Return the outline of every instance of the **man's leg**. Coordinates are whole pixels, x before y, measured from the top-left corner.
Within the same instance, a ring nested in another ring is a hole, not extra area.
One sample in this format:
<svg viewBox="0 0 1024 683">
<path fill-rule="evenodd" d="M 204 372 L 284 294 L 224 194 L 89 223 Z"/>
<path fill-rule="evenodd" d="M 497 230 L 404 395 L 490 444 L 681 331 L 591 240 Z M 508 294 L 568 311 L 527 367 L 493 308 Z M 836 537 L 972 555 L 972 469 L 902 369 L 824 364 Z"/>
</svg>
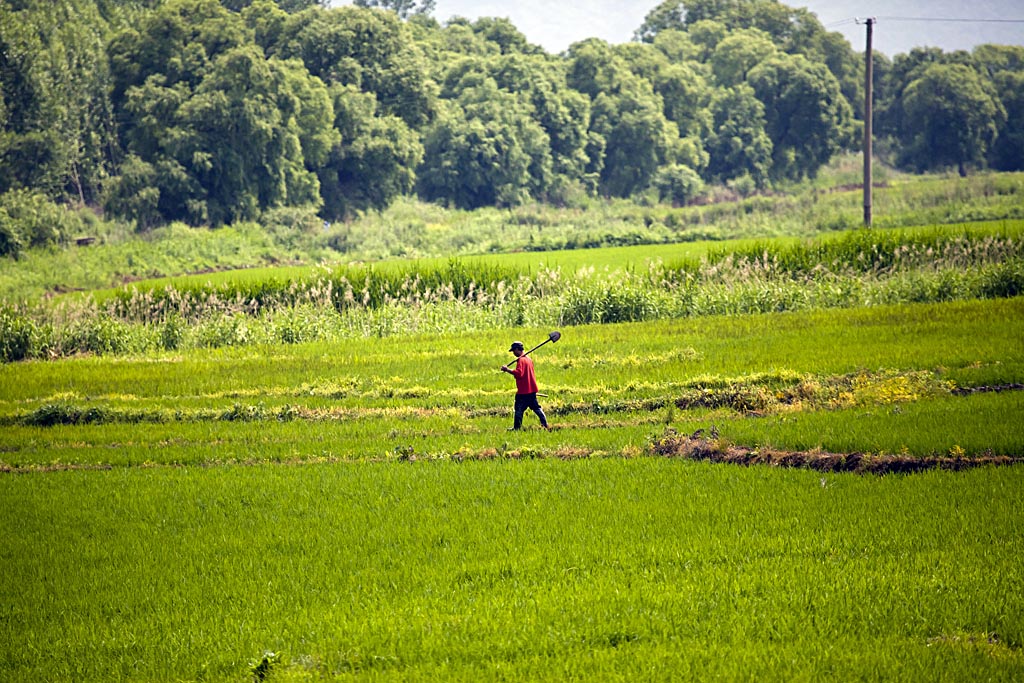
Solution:
<svg viewBox="0 0 1024 683">
<path fill-rule="evenodd" d="M 529 405 L 526 395 L 517 394 L 515 399 L 514 414 L 514 420 L 513 429 L 517 430 L 521 429 L 523 417 L 525 411 Z"/>
<path fill-rule="evenodd" d="M 546 429 L 548 426 L 545 414 L 539 403 L 535 394 L 531 395 L 531 403 L 530 407 L 539 419 L 542 427 Z"/>
</svg>

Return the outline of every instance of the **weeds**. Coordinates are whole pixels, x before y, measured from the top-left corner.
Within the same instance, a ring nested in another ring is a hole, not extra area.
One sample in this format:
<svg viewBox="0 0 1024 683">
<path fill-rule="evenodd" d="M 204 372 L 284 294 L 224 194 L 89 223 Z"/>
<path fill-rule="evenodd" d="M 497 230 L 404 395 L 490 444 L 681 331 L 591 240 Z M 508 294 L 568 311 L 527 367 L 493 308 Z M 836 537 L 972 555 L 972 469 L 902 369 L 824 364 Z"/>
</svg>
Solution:
<svg viewBox="0 0 1024 683">
<path fill-rule="evenodd" d="M 44 334 L 33 319 L 10 307 L 0 307 L 0 360 L 10 362 L 43 355 L 47 348 L 44 339 Z"/>
<path fill-rule="evenodd" d="M 262 683 L 267 680 L 279 659 L 279 654 L 267 650 L 259 661 L 250 661 L 250 667 L 254 683 Z"/>
</svg>

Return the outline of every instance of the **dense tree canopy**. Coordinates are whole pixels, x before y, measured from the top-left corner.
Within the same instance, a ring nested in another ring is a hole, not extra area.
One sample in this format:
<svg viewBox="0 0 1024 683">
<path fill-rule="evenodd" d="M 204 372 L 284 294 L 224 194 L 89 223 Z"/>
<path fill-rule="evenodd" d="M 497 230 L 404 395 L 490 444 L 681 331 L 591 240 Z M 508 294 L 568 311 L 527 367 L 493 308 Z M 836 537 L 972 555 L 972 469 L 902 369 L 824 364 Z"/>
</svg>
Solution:
<svg viewBox="0 0 1024 683">
<path fill-rule="evenodd" d="M 520 204 L 541 193 L 551 181 L 552 163 L 548 136 L 531 114 L 533 107 L 520 96 L 500 89 L 491 77 L 474 72 L 462 80 L 458 97 L 426 132 L 425 155 L 420 174 L 421 188 L 426 198 L 447 201 L 462 208 L 476 208 L 489 205 L 507 206 Z"/>
<path fill-rule="evenodd" d="M 765 129 L 764 106 L 750 86 L 744 82 L 732 88 L 717 91 L 710 105 L 710 109 L 713 119 L 707 146 L 709 157 L 708 175 L 712 181 L 723 182 L 745 175 L 750 176 L 759 188 L 766 185 L 771 167 L 773 145 Z"/>
<path fill-rule="evenodd" d="M 415 183 L 415 170 L 423 157 L 423 147 L 418 135 L 396 116 L 379 114 L 376 98 L 372 93 L 363 93 L 353 86 L 331 86 L 335 115 L 334 126 L 341 136 L 332 147 L 326 161 L 317 171 L 324 203 L 322 214 L 329 220 L 343 219 L 357 211 L 386 208 L 395 197 L 411 192 Z"/>
<path fill-rule="evenodd" d="M 765 60 L 751 70 L 747 78 L 757 97 L 765 105 L 766 131 L 773 145 L 771 175 L 779 178 L 794 179 L 811 176 L 837 152 L 852 141 L 850 122 L 852 116 L 850 106 L 841 93 L 836 80 L 823 64 L 812 63 L 801 55 L 781 54 Z"/>
<path fill-rule="evenodd" d="M 996 121 L 997 131 L 996 142 L 991 150 L 989 160 L 994 169 L 1005 171 L 1013 171 L 1024 170 L 1024 70 L 999 73 L 993 80 L 998 101 L 1003 105 L 1006 117 Z"/>
<path fill-rule="evenodd" d="M 914 122 L 914 127 L 904 126 L 901 132 L 905 137 L 904 156 L 908 163 L 920 169 L 956 165 L 963 176 L 968 165 L 982 162 L 997 136 L 999 126 L 1006 116 L 1005 110 L 991 86 L 985 83 L 975 70 L 963 64 L 932 64 L 907 86 L 903 99 L 903 107 L 907 120 Z"/>
<path fill-rule="evenodd" d="M 708 183 L 756 189 L 813 175 L 837 153 L 857 148 L 863 89 L 863 60 L 838 33 L 829 33 L 812 13 L 774 0 L 666 0 L 653 6 L 631 43 L 616 45 L 589 38 L 554 56 L 533 44 L 506 18 L 452 19 L 442 25 L 431 16 L 434 0 L 362 0 L 340 7 L 316 0 L 81 0 L 72 4 L 22 0 L 0 6 L 0 194 L 13 208 L 51 201 L 99 206 L 143 229 L 170 221 L 217 225 L 256 218 L 284 207 L 296 207 L 333 221 L 387 206 L 398 195 L 418 192 L 423 198 L 461 207 L 508 206 L 530 201 L 558 202 L 578 191 L 619 198 L 642 194 L 678 204 L 692 200 Z M 875 54 L 875 130 L 890 161 L 912 170 L 1024 167 L 1024 47 L 986 45 L 971 52 L 918 49 L 891 59 Z M 0 253 L 58 239 L 22 221 L 26 209 L 8 209 L 0 242 Z"/>
<path fill-rule="evenodd" d="M 94 5 L 65 3 L 47 7 L 47 12 L 12 10 L 7 3 L 0 4 L 0 194 L 11 188 L 31 188 L 55 196 L 66 195 L 81 202 L 97 201 L 103 180 L 110 171 L 112 160 L 108 144 L 114 129 L 113 114 L 107 92 L 110 85 L 110 75 L 105 48 L 106 23 Z"/>
</svg>

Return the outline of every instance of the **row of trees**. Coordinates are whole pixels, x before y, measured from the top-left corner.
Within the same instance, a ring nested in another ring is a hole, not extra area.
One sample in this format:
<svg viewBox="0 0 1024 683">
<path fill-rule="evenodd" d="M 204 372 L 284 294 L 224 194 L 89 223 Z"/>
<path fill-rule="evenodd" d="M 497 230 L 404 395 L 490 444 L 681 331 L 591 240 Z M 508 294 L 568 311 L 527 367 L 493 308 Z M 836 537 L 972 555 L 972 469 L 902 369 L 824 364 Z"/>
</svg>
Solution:
<svg viewBox="0 0 1024 683">
<path fill-rule="evenodd" d="M 93 0 L 56 4 L 41 0 L 7 0 L 0 8 L 0 191 L 30 191 L 96 206 L 145 228 L 170 221 L 217 225 L 256 218 L 278 207 L 307 207 L 329 221 L 387 205 L 397 195 L 411 193 L 459 207 L 507 206 L 533 200 L 561 203 L 584 193 L 615 197 L 655 192 L 663 201 L 686 202 L 707 183 L 730 185 L 743 192 L 813 175 L 837 153 L 859 145 L 863 60 L 839 34 L 827 32 L 813 14 L 770 0 L 667 0 L 652 10 L 631 43 L 616 45 L 589 38 L 554 56 L 533 45 L 506 19 L 452 20 L 443 25 L 430 17 L 430 0 L 366 0 L 331 10 L 310 0 Z M 1014 170 L 1024 163 L 1024 47 L 982 46 L 970 53 L 920 49 L 892 60 L 876 55 L 876 129 L 896 163 L 918 170 L 983 166 Z"/>
</svg>

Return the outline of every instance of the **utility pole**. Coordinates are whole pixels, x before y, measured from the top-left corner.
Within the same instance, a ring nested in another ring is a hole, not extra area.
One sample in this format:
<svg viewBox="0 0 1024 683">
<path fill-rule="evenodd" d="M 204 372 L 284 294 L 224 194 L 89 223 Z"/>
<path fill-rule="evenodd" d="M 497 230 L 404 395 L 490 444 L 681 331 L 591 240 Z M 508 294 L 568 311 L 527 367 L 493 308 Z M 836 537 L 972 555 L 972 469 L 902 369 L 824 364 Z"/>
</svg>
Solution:
<svg viewBox="0 0 1024 683">
<path fill-rule="evenodd" d="M 865 85 L 864 120 L 863 158 L 863 181 L 864 227 L 871 227 L 872 223 L 872 111 L 873 87 L 873 66 L 872 43 L 873 26 L 876 21 L 874 17 L 866 18 Z"/>
</svg>

